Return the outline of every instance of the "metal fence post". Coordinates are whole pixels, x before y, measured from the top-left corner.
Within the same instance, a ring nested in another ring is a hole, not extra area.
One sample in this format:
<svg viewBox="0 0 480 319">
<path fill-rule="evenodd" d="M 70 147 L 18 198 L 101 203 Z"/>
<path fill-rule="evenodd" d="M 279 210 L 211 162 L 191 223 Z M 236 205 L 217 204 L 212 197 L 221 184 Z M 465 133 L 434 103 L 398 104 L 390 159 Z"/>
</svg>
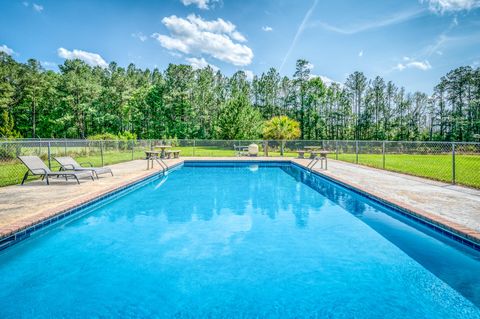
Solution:
<svg viewBox="0 0 480 319">
<path fill-rule="evenodd" d="M 67 153 L 67 140 L 65 137 L 64 142 L 64 154 L 66 157 Z"/>
<path fill-rule="evenodd" d="M 103 141 L 100 141 L 100 150 L 101 160 L 101 164 L 102 168 L 104 166 L 104 162 L 103 149 Z"/>
<path fill-rule="evenodd" d="M 52 143 L 48 142 L 48 164 L 50 170 L 51 168 L 51 144 Z"/>
<path fill-rule="evenodd" d="M 193 156 L 195 156 L 196 141 L 197 140 L 193 139 Z"/>
<path fill-rule="evenodd" d="M 358 140 L 355 141 L 356 155 L 356 164 L 358 164 L 358 154 L 359 156 L 358 151 L 359 153 L 358 146 Z"/>
<path fill-rule="evenodd" d="M 452 184 L 455 184 L 456 182 L 456 172 L 455 155 L 455 144 L 453 141 L 452 146 Z"/>
<path fill-rule="evenodd" d="M 336 156 L 336 160 L 338 160 L 338 142 L 339 141 L 335 140 L 335 148 Z"/>
<path fill-rule="evenodd" d="M 384 170 L 385 168 L 385 141 L 383 141 L 382 146 L 382 166 Z"/>
<path fill-rule="evenodd" d="M 132 146 L 132 152 L 131 153 L 132 157 L 131 157 L 133 162 L 134 158 L 134 152 L 135 140 L 131 140 Z"/>
</svg>

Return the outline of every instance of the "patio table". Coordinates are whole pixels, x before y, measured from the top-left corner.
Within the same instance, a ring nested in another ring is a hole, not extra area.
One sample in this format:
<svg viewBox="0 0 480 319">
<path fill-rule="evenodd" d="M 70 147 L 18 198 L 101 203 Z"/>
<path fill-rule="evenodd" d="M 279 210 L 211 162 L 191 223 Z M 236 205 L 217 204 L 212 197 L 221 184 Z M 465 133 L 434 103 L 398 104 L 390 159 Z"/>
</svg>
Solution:
<svg viewBox="0 0 480 319">
<path fill-rule="evenodd" d="M 304 149 L 310 152 L 311 152 L 310 158 L 312 159 L 315 158 L 315 153 L 316 155 L 317 151 L 321 150 L 324 148 L 321 146 L 304 146 Z"/>
<path fill-rule="evenodd" d="M 160 158 L 164 159 L 165 157 L 165 151 L 167 148 L 171 148 L 173 146 L 169 145 L 157 145 L 152 148 L 157 149 L 158 147 L 161 151 Z"/>
</svg>

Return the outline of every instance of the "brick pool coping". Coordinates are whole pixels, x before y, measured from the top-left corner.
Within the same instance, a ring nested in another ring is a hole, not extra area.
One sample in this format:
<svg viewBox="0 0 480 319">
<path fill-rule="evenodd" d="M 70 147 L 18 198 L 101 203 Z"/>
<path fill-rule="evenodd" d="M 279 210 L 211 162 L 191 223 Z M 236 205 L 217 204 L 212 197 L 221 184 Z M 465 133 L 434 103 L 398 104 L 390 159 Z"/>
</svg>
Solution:
<svg viewBox="0 0 480 319">
<path fill-rule="evenodd" d="M 90 194 L 84 195 L 67 202 L 60 205 L 42 210 L 36 214 L 24 219 L 21 219 L 16 222 L 0 228 L 0 250 L 9 246 L 7 245 L 9 240 L 15 242 L 27 237 L 32 232 L 36 230 L 38 226 L 50 221 L 48 224 L 52 223 L 63 217 L 70 215 L 88 204 L 102 199 L 117 192 L 128 188 L 152 177 L 160 173 L 159 169 L 152 171 L 148 171 L 133 178 Z M 439 216 L 371 190 L 342 178 L 326 174 L 318 168 L 311 171 L 322 177 L 337 183 L 347 188 L 360 193 L 374 200 L 391 207 L 418 221 L 422 221 L 435 227 L 445 231 L 445 235 L 452 238 L 451 234 L 467 241 L 460 241 L 472 247 L 480 250 L 480 232 L 451 221 Z M 171 169 L 184 163 L 184 162 L 197 161 L 211 162 L 218 161 L 226 162 L 229 161 L 238 161 L 287 162 L 301 167 L 307 169 L 306 165 L 300 161 L 296 161 L 290 158 L 234 158 L 222 157 L 220 158 L 184 158 L 179 161 L 172 163 L 167 163 L 168 168 Z"/>
</svg>

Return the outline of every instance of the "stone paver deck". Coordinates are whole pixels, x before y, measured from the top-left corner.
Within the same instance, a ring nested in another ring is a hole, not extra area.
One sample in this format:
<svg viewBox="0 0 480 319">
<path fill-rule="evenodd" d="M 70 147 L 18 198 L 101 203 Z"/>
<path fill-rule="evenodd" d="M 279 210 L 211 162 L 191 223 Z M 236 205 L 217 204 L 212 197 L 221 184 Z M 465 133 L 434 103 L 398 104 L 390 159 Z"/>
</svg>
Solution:
<svg viewBox="0 0 480 319">
<path fill-rule="evenodd" d="M 472 189 L 381 170 L 333 160 L 329 160 L 327 171 L 316 168 L 317 172 L 401 207 L 460 232 L 466 234 L 480 242 L 480 190 Z M 113 169 L 115 176 L 104 175 L 94 182 L 86 180 L 82 181 L 81 185 L 77 185 L 72 181 L 54 180 L 49 187 L 40 181 L 31 182 L 23 186 L 11 186 L 0 188 L 0 238 L 7 236 L 18 230 L 25 228 L 49 217 L 121 187 L 162 171 L 157 163 L 153 170 L 146 170 L 146 160 L 137 160 L 108 166 Z M 200 158 L 188 158 L 165 160 L 169 166 L 174 166 L 185 160 L 252 160 L 252 158 L 234 158 L 230 157 Z M 306 166 L 310 160 L 269 157 L 259 157 L 255 160 L 273 160 L 292 161 L 302 166 Z"/>
</svg>

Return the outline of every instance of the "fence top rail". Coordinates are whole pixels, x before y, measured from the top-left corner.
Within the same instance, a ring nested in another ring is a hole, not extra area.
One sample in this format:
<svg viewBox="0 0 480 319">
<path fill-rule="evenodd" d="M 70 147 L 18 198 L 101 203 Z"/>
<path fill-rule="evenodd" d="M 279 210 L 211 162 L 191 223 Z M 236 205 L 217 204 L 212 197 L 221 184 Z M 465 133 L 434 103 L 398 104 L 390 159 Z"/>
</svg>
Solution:
<svg viewBox="0 0 480 319">
<path fill-rule="evenodd" d="M 78 139 L 2 139 L 0 137 L 0 144 L 14 144 L 51 143 L 90 143 L 113 142 L 119 142 L 128 143 L 133 141 L 139 143 L 143 142 L 152 143 L 163 141 L 169 142 L 182 141 L 192 141 L 210 143 L 221 142 L 225 143 L 246 142 L 256 142 L 260 143 L 265 142 L 282 142 L 282 140 L 268 140 L 258 139 L 238 140 L 240 139 L 232 140 L 226 140 L 194 139 L 149 139 L 127 140 L 100 140 Z M 363 144 L 367 143 L 377 144 L 381 143 L 398 144 L 407 144 L 416 145 L 420 144 L 441 145 L 471 145 L 480 146 L 480 142 L 447 141 L 403 141 L 381 140 L 284 140 L 284 142 L 291 143 L 354 143 L 358 142 Z"/>
</svg>

